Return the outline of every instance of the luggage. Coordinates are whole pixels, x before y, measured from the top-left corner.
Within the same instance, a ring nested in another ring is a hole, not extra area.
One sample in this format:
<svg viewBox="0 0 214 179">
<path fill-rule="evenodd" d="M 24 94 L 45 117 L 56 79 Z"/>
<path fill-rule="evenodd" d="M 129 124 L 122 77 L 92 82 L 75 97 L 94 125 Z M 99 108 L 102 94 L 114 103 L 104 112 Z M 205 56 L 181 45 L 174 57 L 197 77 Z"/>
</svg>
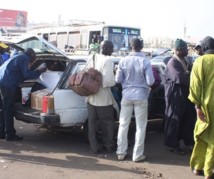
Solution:
<svg viewBox="0 0 214 179">
<path fill-rule="evenodd" d="M 102 74 L 97 70 L 93 68 L 88 68 L 90 69 L 85 70 L 85 67 L 84 69 L 78 72 L 79 73 L 72 74 L 69 78 L 69 87 L 75 92 L 81 96 L 88 96 L 94 94 L 96 94 L 99 90 L 100 86 L 102 83 Z M 94 62 L 95 55 L 93 55 L 93 60 Z"/>
</svg>

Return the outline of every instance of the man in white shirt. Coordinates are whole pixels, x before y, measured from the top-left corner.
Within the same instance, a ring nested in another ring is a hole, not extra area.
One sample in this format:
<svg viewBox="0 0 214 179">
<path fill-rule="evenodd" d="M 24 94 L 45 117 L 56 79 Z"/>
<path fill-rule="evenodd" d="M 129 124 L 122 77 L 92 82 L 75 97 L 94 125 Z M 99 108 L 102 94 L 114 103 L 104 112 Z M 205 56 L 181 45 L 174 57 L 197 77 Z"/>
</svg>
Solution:
<svg viewBox="0 0 214 179">
<path fill-rule="evenodd" d="M 113 70 L 113 63 L 110 57 L 113 51 L 113 42 L 106 40 L 101 43 L 101 54 L 96 54 L 93 62 L 93 59 L 88 67 L 93 67 L 102 73 L 102 84 L 97 94 L 91 95 L 87 98 L 88 104 L 88 132 L 91 151 L 94 153 L 99 153 L 103 148 L 108 152 L 113 152 L 115 144 L 114 141 L 114 133 L 115 127 L 114 110 L 113 105 L 115 102 L 111 92 L 111 87 L 115 85 L 114 75 Z M 97 140 L 97 136 L 96 132 L 98 121 L 101 126 L 102 134 L 102 139 L 103 145 Z"/>
</svg>

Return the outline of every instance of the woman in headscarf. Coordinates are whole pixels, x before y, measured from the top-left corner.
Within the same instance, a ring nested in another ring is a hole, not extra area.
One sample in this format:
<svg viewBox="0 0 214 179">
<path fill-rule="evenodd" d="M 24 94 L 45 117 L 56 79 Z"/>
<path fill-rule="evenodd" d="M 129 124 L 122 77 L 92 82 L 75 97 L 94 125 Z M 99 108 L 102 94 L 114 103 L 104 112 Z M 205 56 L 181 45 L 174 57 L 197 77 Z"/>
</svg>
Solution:
<svg viewBox="0 0 214 179">
<path fill-rule="evenodd" d="M 188 146 L 193 147 L 194 143 L 193 136 L 193 132 L 196 119 L 196 113 L 194 108 L 194 104 L 190 102 L 188 98 L 189 92 L 190 75 L 191 67 L 191 63 L 187 59 L 188 50 L 186 42 L 181 39 L 177 39 L 174 44 L 175 53 L 172 58 L 168 61 L 165 71 L 164 76 L 165 100 L 166 104 L 165 113 L 165 117 L 164 140 L 164 144 L 169 147 L 170 147 L 170 151 L 174 152 L 181 155 L 185 154 L 185 152 L 180 146 L 180 140 L 183 139 L 185 145 Z"/>
</svg>

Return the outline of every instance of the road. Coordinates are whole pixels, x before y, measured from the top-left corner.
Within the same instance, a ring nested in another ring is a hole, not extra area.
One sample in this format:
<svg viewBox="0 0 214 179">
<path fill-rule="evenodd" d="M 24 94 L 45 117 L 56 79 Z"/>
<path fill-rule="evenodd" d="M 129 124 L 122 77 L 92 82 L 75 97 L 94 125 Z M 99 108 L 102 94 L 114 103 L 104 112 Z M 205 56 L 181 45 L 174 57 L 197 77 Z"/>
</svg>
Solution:
<svg viewBox="0 0 214 179">
<path fill-rule="evenodd" d="M 20 142 L 7 142 L 0 139 L 0 179 L 72 179 L 116 179 L 140 179 L 144 178 L 153 179 L 200 179 L 204 177 L 195 177 L 191 172 L 189 166 L 189 161 L 190 153 L 184 156 L 180 156 L 170 152 L 162 145 L 163 138 L 163 134 L 160 130 L 160 121 L 150 122 L 148 125 L 145 147 L 145 154 L 147 158 L 145 162 L 135 163 L 131 161 L 131 154 L 133 146 L 134 127 L 132 127 L 129 136 L 130 143 L 127 160 L 123 161 L 117 161 L 115 152 L 111 154 L 107 153 L 99 155 L 94 155 L 90 152 L 88 143 L 84 137 L 83 132 L 78 130 L 75 130 L 69 133 L 57 132 L 50 132 L 37 126 L 16 121 L 15 124 L 16 125 L 17 133 L 24 137 L 24 140 Z"/>
</svg>

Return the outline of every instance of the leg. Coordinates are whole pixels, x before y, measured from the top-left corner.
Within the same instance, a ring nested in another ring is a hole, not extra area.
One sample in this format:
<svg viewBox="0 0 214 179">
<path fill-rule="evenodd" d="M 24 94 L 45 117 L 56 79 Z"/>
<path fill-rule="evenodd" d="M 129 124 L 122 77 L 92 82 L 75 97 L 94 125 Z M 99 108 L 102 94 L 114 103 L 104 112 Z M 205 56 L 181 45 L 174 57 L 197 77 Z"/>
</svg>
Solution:
<svg viewBox="0 0 214 179">
<path fill-rule="evenodd" d="M 186 146 L 194 146 L 194 136 L 193 138 L 194 129 L 197 117 L 196 114 L 195 108 L 193 104 L 189 104 L 188 102 L 187 107 L 187 108 L 182 121 L 181 128 L 181 139 L 182 137 Z"/>
<path fill-rule="evenodd" d="M 102 136 L 104 144 L 104 146 L 107 150 L 109 152 L 113 151 L 115 144 L 114 139 L 115 123 L 114 114 L 114 110 L 112 105 L 109 106 L 97 107 L 97 111 L 99 120 L 100 120 L 102 132 Z"/>
<path fill-rule="evenodd" d="M 133 158 L 132 156 L 133 161 L 137 160 L 141 157 L 143 156 L 144 152 L 144 146 L 146 130 L 148 115 L 148 101 L 146 100 L 144 101 L 136 101 L 135 100 L 134 105 L 135 118 L 136 126 L 135 143 L 133 153 Z"/>
<path fill-rule="evenodd" d="M 15 133 L 14 122 L 14 117 L 13 112 L 14 108 L 15 96 L 15 91 L 9 88 L 3 87 L 1 87 L 2 102 L 4 111 L 5 127 L 5 134 L 7 139 L 12 138 L 14 137 L 16 132 Z"/>
<path fill-rule="evenodd" d="M 214 145 L 212 144 L 207 144 L 207 149 L 205 158 L 204 167 L 204 172 L 205 176 L 209 176 L 209 177 L 213 176 L 213 174 L 212 170 L 214 167 Z"/>
<path fill-rule="evenodd" d="M 127 137 L 129 126 L 133 111 L 133 103 L 130 101 L 126 100 L 123 98 L 121 102 L 121 109 L 119 123 L 120 123 L 119 126 L 117 142 L 118 147 L 117 148 L 117 152 L 116 152 L 119 156 L 119 154 L 123 154 L 125 155 L 127 154 L 127 150 L 128 144 Z"/>
<path fill-rule="evenodd" d="M 97 139 L 96 133 L 97 117 L 96 107 L 88 103 L 87 108 L 88 106 L 88 134 L 90 146 L 92 152 L 97 153 L 99 150 L 99 145 Z"/>
<path fill-rule="evenodd" d="M 195 142 L 191 157 L 190 162 L 191 169 L 199 170 L 203 170 L 204 166 L 205 157 L 207 149 L 207 143 L 201 139 L 199 138 L 197 138 L 197 140 Z"/>
<path fill-rule="evenodd" d="M 3 103 L 2 98 L 3 100 L 3 93 L 2 95 L 1 85 L 0 87 L 0 138 L 4 138 L 5 136 L 5 120 L 4 116 Z"/>
</svg>

